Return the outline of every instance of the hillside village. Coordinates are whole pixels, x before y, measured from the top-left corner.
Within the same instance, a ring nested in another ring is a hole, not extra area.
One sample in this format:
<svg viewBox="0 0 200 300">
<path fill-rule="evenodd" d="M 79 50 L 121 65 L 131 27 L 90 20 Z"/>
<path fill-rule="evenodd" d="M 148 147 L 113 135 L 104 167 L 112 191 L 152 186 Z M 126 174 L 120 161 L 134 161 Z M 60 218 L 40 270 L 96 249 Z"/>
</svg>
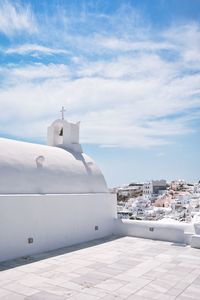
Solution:
<svg viewBox="0 0 200 300">
<path fill-rule="evenodd" d="M 200 217 L 200 183 L 192 184 L 182 180 L 177 180 L 169 182 L 165 180 L 151 180 L 153 181 L 142 183 L 131 183 L 128 185 L 121 187 L 114 188 L 112 191 L 117 193 L 118 212 L 118 218 L 137 220 L 159 220 L 165 222 L 166 218 L 169 223 L 170 218 L 172 223 L 173 220 L 183 222 L 196 222 Z"/>
</svg>

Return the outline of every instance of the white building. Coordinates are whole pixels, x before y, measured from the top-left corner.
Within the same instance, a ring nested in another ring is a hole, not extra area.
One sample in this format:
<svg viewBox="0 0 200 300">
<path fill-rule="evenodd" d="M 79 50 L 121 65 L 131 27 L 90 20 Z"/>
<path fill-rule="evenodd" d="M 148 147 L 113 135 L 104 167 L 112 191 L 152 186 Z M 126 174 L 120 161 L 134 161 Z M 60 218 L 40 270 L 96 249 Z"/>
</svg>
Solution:
<svg viewBox="0 0 200 300">
<path fill-rule="evenodd" d="M 171 189 L 175 191 L 182 189 L 183 187 L 187 185 L 185 181 L 186 180 L 178 179 L 180 180 L 175 180 L 171 181 Z"/>
<path fill-rule="evenodd" d="M 22 142 L 1 138 L 0 143 L 0 253 L 0 261 L 20 256 L 32 254 L 82 242 L 112 234 L 114 229 L 114 220 L 117 214 L 116 209 L 116 195 L 109 193 L 107 187 L 104 177 L 97 165 L 90 157 L 83 153 L 81 145 L 79 143 L 79 123 L 74 124 L 63 119 L 57 120 L 48 128 L 48 146 Z"/>
<path fill-rule="evenodd" d="M 160 193 L 159 194 L 165 191 L 166 189 L 166 180 L 154 180 L 150 182 L 145 182 L 143 185 L 143 196 L 147 198 L 148 198 L 153 195 L 151 194 L 156 194 Z"/>
<path fill-rule="evenodd" d="M 143 184 L 143 196 L 148 197 L 150 197 L 152 195 L 153 191 L 153 186 L 152 182 L 147 182 Z"/>
<path fill-rule="evenodd" d="M 200 194 L 200 183 L 198 183 L 194 185 L 194 193 Z"/>
</svg>

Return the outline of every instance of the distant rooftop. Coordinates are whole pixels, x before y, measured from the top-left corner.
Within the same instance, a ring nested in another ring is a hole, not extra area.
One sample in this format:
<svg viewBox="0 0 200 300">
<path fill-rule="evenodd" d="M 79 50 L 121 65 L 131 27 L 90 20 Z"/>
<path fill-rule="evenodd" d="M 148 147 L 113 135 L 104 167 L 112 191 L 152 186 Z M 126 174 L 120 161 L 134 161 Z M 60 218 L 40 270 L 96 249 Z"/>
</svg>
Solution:
<svg viewBox="0 0 200 300">
<path fill-rule="evenodd" d="M 131 237 L 113 237 L 94 241 L 76 246 L 65 248 L 50 252 L 5 262 L 0 264 L 0 300 L 41 300 L 84 299 L 88 300 L 97 299 L 131 299 L 138 300 L 157 299 L 168 300 L 172 299 L 185 300 L 200 299 L 200 251 L 185 245 Z"/>
</svg>

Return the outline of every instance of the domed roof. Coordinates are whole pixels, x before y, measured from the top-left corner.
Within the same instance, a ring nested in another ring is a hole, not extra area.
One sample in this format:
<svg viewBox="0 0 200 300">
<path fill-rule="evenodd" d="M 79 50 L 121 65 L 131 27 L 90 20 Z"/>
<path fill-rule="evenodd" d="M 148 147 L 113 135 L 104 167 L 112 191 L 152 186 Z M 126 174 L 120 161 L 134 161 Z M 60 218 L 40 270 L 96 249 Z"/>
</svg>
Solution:
<svg viewBox="0 0 200 300">
<path fill-rule="evenodd" d="M 66 150 L 59 147 L 53 147 L 16 141 L 8 139 L 0 138 L 0 194 L 35 194 L 39 193 L 52 194 L 67 194 L 71 193 L 75 194 L 84 193 L 103 193 L 108 192 L 105 180 L 100 170 L 92 159 L 85 154 L 80 152 L 76 152 L 72 150 Z"/>
</svg>

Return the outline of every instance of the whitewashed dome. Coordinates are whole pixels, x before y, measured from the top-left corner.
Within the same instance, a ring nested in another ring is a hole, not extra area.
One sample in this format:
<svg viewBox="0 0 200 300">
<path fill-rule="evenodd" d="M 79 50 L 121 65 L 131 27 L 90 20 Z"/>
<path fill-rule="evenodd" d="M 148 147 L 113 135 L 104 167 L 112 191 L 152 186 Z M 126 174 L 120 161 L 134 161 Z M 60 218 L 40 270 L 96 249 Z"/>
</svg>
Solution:
<svg viewBox="0 0 200 300">
<path fill-rule="evenodd" d="M 82 193 L 103 193 L 108 191 L 105 180 L 100 170 L 92 159 L 83 153 L 68 151 L 62 148 L 28 143 L 1 138 L 0 139 L 0 194 L 31 194 L 40 193 L 51 194 Z"/>
<path fill-rule="evenodd" d="M 73 145 L 68 147 L 63 144 L 56 146 L 48 146 L 29 143 L 2 138 L 0 138 L 0 194 L 35 194 L 39 193 L 50 194 L 63 194 L 98 193 L 103 193 L 108 192 L 107 186 L 103 175 L 93 160 L 85 154 L 82 153 L 82 148 L 77 148 L 78 143 L 75 143 L 75 150 L 73 149 Z M 81 151 L 76 151 L 76 149 L 81 150 Z"/>
</svg>

